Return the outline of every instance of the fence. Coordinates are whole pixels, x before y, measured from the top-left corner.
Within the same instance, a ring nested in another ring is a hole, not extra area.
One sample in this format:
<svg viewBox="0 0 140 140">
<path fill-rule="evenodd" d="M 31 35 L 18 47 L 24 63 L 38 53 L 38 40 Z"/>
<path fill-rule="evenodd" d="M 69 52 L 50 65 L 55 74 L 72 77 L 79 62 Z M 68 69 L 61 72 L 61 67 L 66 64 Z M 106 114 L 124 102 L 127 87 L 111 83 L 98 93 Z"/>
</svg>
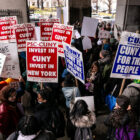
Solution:
<svg viewBox="0 0 140 140">
<path fill-rule="evenodd" d="M 24 22 L 23 21 L 22 11 L 15 9 L 6 9 L 4 10 L 0 10 L 0 17 L 11 16 L 17 16 L 17 19 L 19 24 Z"/>
</svg>

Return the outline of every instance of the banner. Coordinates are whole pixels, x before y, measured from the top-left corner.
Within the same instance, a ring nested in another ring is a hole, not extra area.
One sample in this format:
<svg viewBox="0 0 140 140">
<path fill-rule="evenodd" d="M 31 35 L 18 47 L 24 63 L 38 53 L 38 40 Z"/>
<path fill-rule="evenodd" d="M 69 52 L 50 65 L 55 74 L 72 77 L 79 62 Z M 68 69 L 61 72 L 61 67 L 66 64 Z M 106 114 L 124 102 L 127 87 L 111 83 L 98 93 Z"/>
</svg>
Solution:
<svg viewBox="0 0 140 140">
<path fill-rule="evenodd" d="M 15 34 L 14 31 L 13 26 L 17 24 L 17 17 L 16 16 L 12 16 L 10 17 L 0 17 L 0 42 L 7 42 L 5 43 L 12 42 L 16 42 Z"/>
<path fill-rule="evenodd" d="M 1 75 L 5 61 L 6 57 L 4 54 L 0 53 L 0 75 Z"/>
<path fill-rule="evenodd" d="M 100 30 L 98 36 L 98 38 L 102 39 L 106 39 L 110 38 L 110 32 L 105 30 Z"/>
<path fill-rule="evenodd" d="M 27 23 L 23 24 L 18 24 L 14 26 L 15 30 L 16 39 L 18 50 L 18 52 L 26 51 L 26 41 L 29 40 L 36 40 L 35 28 L 35 24 L 33 23 Z"/>
<path fill-rule="evenodd" d="M 53 27 L 52 39 L 53 41 L 57 41 L 61 43 L 58 45 L 58 55 L 64 57 L 64 49 L 62 43 L 62 41 L 70 45 L 71 43 L 72 36 L 73 32 L 73 28 L 75 27 L 71 26 L 62 24 L 57 24 L 55 23 Z"/>
<path fill-rule="evenodd" d="M 111 77 L 118 78 L 135 79 L 140 79 L 140 34 L 133 33 L 129 32 L 123 32 L 121 36 L 121 39 L 118 48 L 116 56 L 112 70 Z"/>
<path fill-rule="evenodd" d="M 36 40 L 38 41 L 42 40 L 40 38 L 40 27 L 38 26 L 36 27 L 35 28 Z"/>
<path fill-rule="evenodd" d="M 98 19 L 88 17 L 84 17 L 82 25 L 81 36 L 83 36 L 94 37 L 95 35 L 98 23 Z"/>
<path fill-rule="evenodd" d="M 41 36 L 41 40 L 44 41 L 51 41 L 52 31 L 52 30 L 54 23 L 60 23 L 60 19 L 40 19 L 40 23 L 38 24 L 40 24 Z"/>
<path fill-rule="evenodd" d="M 27 41 L 26 45 L 27 47 L 26 55 L 27 59 L 27 79 L 28 81 L 41 82 L 58 82 L 58 59 L 57 55 L 58 43 L 54 41 Z"/>
<path fill-rule="evenodd" d="M 84 73 L 84 69 L 83 60 L 82 53 L 80 51 L 73 47 L 69 47 L 71 46 L 65 43 L 63 43 L 64 49 L 65 60 L 67 69 L 74 77 L 78 79 L 83 83 L 85 83 Z"/>
<path fill-rule="evenodd" d="M 81 38 L 81 36 L 79 32 L 77 31 L 79 30 L 73 30 L 73 33 L 72 38 L 76 38 L 77 39 Z"/>
<path fill-rule="evenodd" d="M 6 59 L 4 65 L 1 75 L 1 77 L 8 78 L 19 79 L 20 73 L 19 60 L 18 56 L 17 47 L 16 43 L 0 43 L 0 53 L 4 54 L 5 56 L 6 54 Z"/>
<path fill-rule="evenodd" d="M 91 49 L 92 47 L 91 39 L 87 37 L 84 37 L 83 41 L 82 39 L 83 49 L 84 50 Z"/>
<path fill-rule="evenodd" d="M 94 101 L 94 96 L 85 96 L 81 97 L 75 97 L 75 102 L 77 102 L 79 100 L 83 100 L 87 103 L 88 107 L 88 109 L 92 112 L 96 111 L 95 110 Z"/>
</svg>

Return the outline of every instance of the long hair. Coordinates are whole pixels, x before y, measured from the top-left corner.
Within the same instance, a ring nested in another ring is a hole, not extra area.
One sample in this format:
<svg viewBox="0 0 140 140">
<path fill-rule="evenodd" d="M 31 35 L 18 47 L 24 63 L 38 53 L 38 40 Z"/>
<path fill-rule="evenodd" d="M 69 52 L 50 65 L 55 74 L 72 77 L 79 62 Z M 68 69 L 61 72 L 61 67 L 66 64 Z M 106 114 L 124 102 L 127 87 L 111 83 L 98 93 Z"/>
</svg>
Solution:
<svg viewBox="0 0 140 140">
<path fill-rule="evenodd" d="M 22 134 L 27 136 L 28 135 L 38 134 L 36 133 L 39 132 L 40 128 L 40 126 L 37 119 L 33 116 L 29 115 L 26 115 L 28 116 L 23 116 L 25 117 L 21 118 L 20 122 L 19 122 L 17 127 L 17 131 L 20 131 Z"/>
<path fill-rule="evenodd" d="M 120 108 L 114 110 L 111 116 L 111 119 L 110 119 L 112 123 L 113 127 L 118 128 L 122 126 L 122 122 L 121 124 L 122 119 L 126 116 L 127 112 L 128 114 L 127 109 L 128 108 L 130 101 L 129 103 L 129 99 L 125 96 L 121 95 L 122 96 L 117 97 L 116 101 L 117 103 L 120 107 Z"/>
<path fill-rule="evenodd" d="M 89 114 L 88 106 L 84 100 L 78 100 L 75 104 L 71 112 L 70 113 L 70 118 L 73 119 L 77 119 L 85 115 Z"/>
<path fill-rule="evenodd" d="M 95 65 L 98 69 L 99 71 L 99 65 L 98 61 L 94 61 L 91 66 L 90 70 L 92 71 L 92 70 Z"/>
<path fill-rule="evenodd" d="M 16 91 L 15 89 L 10 87 L 11 86 L 6 86 L 2 88 L 0 92 L 0 100 L 1 102 L 8 101 L 9 96 L 10 97 L 12 93 Z"/>
</svg>

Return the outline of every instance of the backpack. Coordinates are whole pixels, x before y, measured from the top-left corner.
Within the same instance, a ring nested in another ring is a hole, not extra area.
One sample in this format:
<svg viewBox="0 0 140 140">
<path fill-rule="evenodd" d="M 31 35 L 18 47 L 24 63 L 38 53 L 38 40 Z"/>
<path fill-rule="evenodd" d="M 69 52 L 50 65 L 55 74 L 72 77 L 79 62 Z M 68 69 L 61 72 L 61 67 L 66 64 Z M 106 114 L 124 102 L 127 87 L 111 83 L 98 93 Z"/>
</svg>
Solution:
<svg viewBox="0 0 140 140">
<path fill-rule="evenodd" d="M 136 140 L 136 136 L 137 134 L 136 129 L 129 129 L 129 127 L 127 126 L 125 126 L 121 128 L 117 128 L 115 134 L 116 132 L 116 139 L 119 140 Z"/>
<path fill-rule="evenodd" d="M 50 126 L 49 130 L 53 132 L 55 134 L 56 138 L 63 137 L 65 135 L 64 132 L 65 126 L 65 122 L 63 114 L 57 107 L 56 109 L 54 109 L 52 110 L 50 119 L 49 124 L 49 128 Z"/>
<path fill-rule="evenodd" d="M 92 132 L 90 128 L 77 128 L 75 133 L 75 137 L 74 140 L 93 140 Z"/>
</svg>

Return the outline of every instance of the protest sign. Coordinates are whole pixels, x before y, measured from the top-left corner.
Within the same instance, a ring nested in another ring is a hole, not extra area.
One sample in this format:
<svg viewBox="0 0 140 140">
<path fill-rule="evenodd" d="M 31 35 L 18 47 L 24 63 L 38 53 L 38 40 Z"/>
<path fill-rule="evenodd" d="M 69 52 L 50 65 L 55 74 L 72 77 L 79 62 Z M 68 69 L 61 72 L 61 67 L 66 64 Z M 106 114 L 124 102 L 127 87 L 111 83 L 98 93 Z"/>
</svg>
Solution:
<svg viewBox="0 0 140 140">
<path fill-rule="evenodd" d="M 0 17 L 0 42 L 7 42 L 5 43 L 12 42 L 16 42 L 15 34 L 13 28 L 13 26 L 17 24 L 17 17 L 15 16 L 11 16 L 9 17 Z"/>
<path fill-rule="evenodd" d="M 27 47 L 26 55 L 27 57 L 27 79 L 28 81 L 41 82 L 58 82 L 58 59 L 57 55 L 58 43 L 54 41 L 27 41 L 26 45 Z"/>
<path fill-rule="evenodd" d="M 64 49 L 65 60 L 67 69 L 74 77 L 78 79 L 83 83 L 85 83 L 84 72 L 83 60 L 82 53 L 80 51 L 73 47 L 69 47 L 71 46 L 65 43 L 63 43 Z"/>
<path fill-rule="evenodd" d="M 91 39 L 87 37 L 84 37 L 83 41 L 82 39 L 83 48 L 84 50 L 89 49 L 93 48 L 92 47 Z"/>
<path fill-rule="evenodd" d="M 77 39 L 81 38 L 81 36 L 79 32 L 77 31 L 79 30 L 73 30 L 73 36 L 72 37 Z"/>
<path fill-rule="evenodd" d="M 28 23 L 24 24 L 18 24 L 14 26 L 15 30 L 16 39 L 18 50 L 18 52 L 26 51 L 26 41 L 29 40 L 36 40 L 35 28 L 35 24 L 31 23 Z"/>
<path fill-rule="evenodd" d="M 3 67 L 5 62 L 6 56 L 4 54 L 0 53 L 0 75 L 1 75 Z"/>
<path fill-rule="evenodd" d="M 98 36 L 98 38 L 102 39 L 106 39 L 110 38 L 110 32 L 105 30 L 100 30 Z"/>
<path fill-rule="evenodd" d="M 75 102 L 79 100 L 83 100 L 87 103 L 88 107 L 89 110 L 93 112 L 95 111 L 94 100 L 94 96 L 86 96 L 82 97 L 75 97 Z"/>
<path fill-rule="evenodd" d="M 82 25 L 81 36 L 83 36 L 94 37 L 95 35 L 98 23 L 98 19 L 88 17 L 84 17 Z"/>
<path fill-rule="evenodd" d="M 140 79 L 140 35 L 135 33 L 127 32 L 123 32 L 121 36 L 121 38 L 116 55 L 116 56 L 112 70 L 111 77 L 118 78 L 135 79 Z"/>
<path fill-rule="evenodd" d="M 5 56 L 6 54 L 6 59 L 4 65 L 1 75 L 1 77 L 8 78 L 18 79 L 20 75 L 19 59 L 18 56 L 17 47 L 16 43 L 0 43 L 0 53 L 4 54 Z"/>
<path fill-rule="evenodd" d="M 38 41 L 42 40 L 40 38 L 40 27 L 35 27 L 36 40 Z"/>
<path fill-rule="evenodd" d="M 41 36 L 41 40 L 44 41 L 51 41 L 52 31 L 52 30 L 54 23 L 60 23 L 60 19 L 54 19 L 50 18 L 52 19 L 40 19 L 40 24 Z"/>
<path fill-rule="evenodd" d="M 62 41 L 68 44 L 71 44 L 71 42 L 73 31 L 73 26 L 66 25 L 62 24 L 57 24 L 55 23 L 53 27 L 52 39 L 53 41 L 57 41 L 60 42 L 58 46 L 58 55 L 64 57 L 64 49 L 62 43 Z"/>
</svg>

